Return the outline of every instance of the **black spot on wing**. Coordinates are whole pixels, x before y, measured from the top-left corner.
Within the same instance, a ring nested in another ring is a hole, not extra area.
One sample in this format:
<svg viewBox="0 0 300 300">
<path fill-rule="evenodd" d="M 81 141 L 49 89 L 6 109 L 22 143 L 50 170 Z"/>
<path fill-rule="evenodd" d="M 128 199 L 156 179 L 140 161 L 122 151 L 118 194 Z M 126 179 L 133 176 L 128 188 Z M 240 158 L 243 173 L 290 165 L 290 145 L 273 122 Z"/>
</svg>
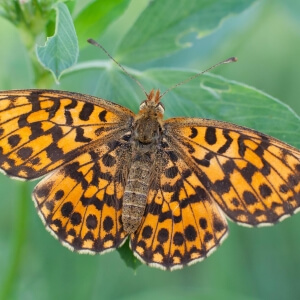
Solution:
<svg viewBox="0 0 300 300">
<path fill-rule="evenodd" d="M 261 142 L 255 150 L 254 152 L 259 156 L 261 157 L 262 155 L 263 157 L 264 151 L 265 150 L 271 145 L 266 141 L 262 141 L 264 142 Z"/>
<path fill-rule="evenodd" d="M 217 193 L 221 194 L 228 193 L 231 187 L 231 183 L 229 179 L 227 178 L 225 178 L 221 180 L 217 180 L 214 184 L 213 191 L 214 189 Z"/>
<path fill-rule="evenodd" d="M 212 238 L 213 240 L 213 235 L 211 233 L 207 232 L 206 232 L 204 236 L 204 240 L 206 243 L 210 241 Z"/>
<path fill-rule="evenodd" d="M 65 166 L 65 174 L 69 176 L 76 181 L 82 185 L 83 190 L 86 190 L 89 184 L 85 178 L 84 174 L 77 170 L 81 167 L 80 166 L 78 162 L 74 162 Z"/>
<path fill-rule="evenodd" d="M 244 139 L 241 135 L 238 139 L 238 151 L 240 156 L 243 157 L 244 157 L 246 149 L 246 147 L 244 143 Z"/>
<path fill-rule="evenodd" d="M 41 122 L 37 122 L 29 125 L 31 132 L 31 134 L 29 138 L 31 140 L 41 136 L 45 134 L 44 130 L 42 128 L 42 124 Z M 48 131 L 52 134 L 52 136 L 55 129 L 55 127 Z"/>
<path fill-rule="evenodd" d="M 58 201 L 59 200 L 63 198 L 64 194 L 65 194 L 63 190 L 59 189 L 61 190 L 59 190 L 55 193 L 54 200 Z"/>
<path fill-rule="evenodd" d="M 215 157 L 213 153 L 211 152 L 210 152 L 206 154 L 203 159 L 199 159 L 193 156 L 192 156 L 196 163 L 202 166 L 209 167 L 210 165 L 210 160 Z"/>
<path fill-rule="evenodd" d="M 173 217 L 172 213 L 169 209 L 169 211 L 164 212 L 159 215 L 159 217 L 158 222 L 163 222 L 168 219 L 172 219 Z"/>
<path fill-rule="evenodd" d="M 71 215 L 70 220 L 72 225 L 76 226 L 80 224 L 82 220 L 82 217 L 80 213 L 76 212 L 75 212 Z"/>
<path fill-rule="evenodd" d="M 110 216 L 106 216 L 103 222 L 103 229 L 107 232 L 108 232 L 112 229 L 114 225 L 114 221 L 113 220 Z"/>
<path fill-rule="evenodd" d="M 92 141 L 92 139 L 84 136 L 84 129 L 80 127 L 76 127 L 76 136 L 75 141 L 78 142 L 88 143 L 88 142 Z"/>
<path fill-rule="evenodd" d="M 178 158 L 177 154 L 173 151 L 166 151 L 166 152 L 169 156 L 172 162 L 176 162 L 178 159 Z"/>
<path fill-rule="evenodd" d="M 46 197 L 50 194 L 51 186 L 49 185 L 45 186 L 43 188 L 37 189 L 36 188 L 35 194 L 36 192 L 37 197 L 42 198 Z"/>
<path fill-rule="evenodd" d="M 187 149 L 190 154 L 194 153 L 195 151 L 194 147 L 189 143 L 182 142 L 182 143 Z"/>
<path fill-rule="evenodd" d="M 263 166 L 260 171 L 261 171 L 261 172 L 264 176 L 268 176 L 269 175 L 271 171 L 271 167 L 270 165 L 266 160 L 262 159 Z"/>
<path fill-rule="evenodd" d="M 107 152 L 104 156 L 103 154 L 102 160 L 103 164 L 108 167 L 111 167 L 115 165 L 116 164 L 116 160 L 115 157 L 108 153 Z"/>
<path fill-rule="evenodd" d="M 162 244 L 166 242 L 169 238 L 169 231 L 165 228 L 163 228 L 159 230 L 157 237 L 158 242 Z"/>
<path fill-rule="evenodd" d="M 180 232 L 175 232 L 174 236 L 173 237 L 173 241 L 176 246 L 180 246 L 183 245 L 185 237 L 184 239 L 184 237 L 182 233 Z"/>
<path fill-rule="evenodd" d="M 253 182 L 252 181 L 252 178 L 254 174 L 257 170 L 257 168 L 253 165 L 249 163 L 242 169 L 241 168 L 241 173 L 245 180 L 249 183 Z"/>
<path fill-rule="evenodd" d="M 90 240 L 94 241 L 95 240 L 94 236 L 92 232 L 89 231 L 85 234 L 84 239 L 85 240 Z"/>
<path fill-rule="evenodd" d="M 151 202 L 148 206 L 148 207 L 149 208 L 145 209 L 145 213 L 149 213 L 153 215 L 158 215 L 160 214 L 162 209 L 162 205 L 160 204 L 154 203 L 156 202 Z"/>
<path fill-rule="evenodd" d="M 71 125 L 73 124 L 73 120 L 70 110 L 74 109 L 77 106 L 78 102 L 76 100 L 72 99 L 71 103 L 65 106 L 65 110 L 64 113 L 66 119 L 66 123 L 67 125 Z"/>
<path fill-rule="evenodd" d="M 265 198 L 269 197 L 272 193 L 272 192 L 271 188 L 267 185 L 265 184 L 261 184 L 259 188 L 260 193 L 263 198 Z"/>
<path fill-rule="evenodd" d="M 194 241 L 196 239 L 197 235 L 196 229 L 192 225 L 188 225 L 184 230 L 185 238 L 189 241 Z"/>
<path fill-rule="evenodd" d="M 99 115 L 99 120 L 102 122 L 107 122 L 106 118 L 107 112 L 108 111 L 104 110 L 100 112 Z"/>
<path fill-rule="evenodd" d="M 173 166 L 165 170 L 165 175 L 167 178 L 171 178 L 171 179 L 176 177 L 178 174 L 178 168 L 175 166 Z"/>
<path fill-rule="evenodd" d="M 297 186 L 300 180 L 300 177 L 297 175 L 291 174 L 290 176 L 289 174 L 288 180 L 289 184 L 294 187 L 295 186 Z"/>
<path fill-rule="evenodd" d="M 249 191 L 245 191 L 243 194 L 243 196 L 244 200 L 247 205 L 252 205 L 258 202 L 257 198 L 256 197 L 253 193 Z"/>
<path fill-rule="evenodd" d="M 28 121 L 27 120 L 28 114 L 24 114 L 20 116 L 18 120 L 18 124 L 19 128 L 21 128 L 28 125 Z"/>
<path fill-rule="evenodd" d="M 151 226 L 148 225 L 144 227 L 142 233 L 143 238 L 146 239 L 150 238 L 152 236 L 153 232 L 153 230 Z"/>
<path fill-rule="evenodd" d="M 90 120 L 89 119 L 89 118 L 91 115 L 94 109 L 94 105 L 91 103 L 87 102 L 83 105 L 82 109 L 79 114 L 79 118 L 84 121 Z"/>
<path fill-rule="evenodd" d="M 193 138 L 192 139 L 196 137 L 198 135 L 198 131 L 197 128 L 193 127 L 191 127 L 191 135 L 190 133 L 189 138 Z"/>
<path fill-rule="evenodd" d="M 54 141 L 58 141 L 59 140 L 63 137 L 63 133 L 62 129 L 58 126 L 54 126 L 50 131 L 51 134 Z M 41 130 L 37 128 L 38 126 L 34 125 L 36 126 L 32 126 L 32 131 L 33 129 L 34 136 L 42 135 L 44 133 L 40 131 Z"/>
<path fill-rule="evenodd" d="M 225 225 L 224 224 L 221 220 L 216 217 L 215 217 L 213 221 L 213 226 L 215 231 L 216 230 L 218 232 L 219 232 L 225 229 Z"/>
<path fill-rule="evenodd" d="M 65 202 L 61 208 L 61 212 L 64 217 L 69 217 L 73 210 L 73 204 L 70 202 L 66 202 L 66 204 Z"/>
<path fill-rule="evenodd" d="M 208 226 L 207 221 L 205 218 L 201 217 L 199 220 L 199 224 L 201 228 L 205 230 L 207 227 Z"/>
<path fill-rule="evenodd" d="M 18 145 L 21 140 L 21 137 L 17 134 L 15 134 L 8 137 L 8 142 L 11 147 L 14 147 Z"/>
<path fill-rule="evenodd" d="M 87 216 L 86 221 L 86 225 L 88 229 L 95 229 L 97 227 L 98 223 L 97 218 L 94 214 L 91 214 Z"/>
<path fill-rule="evenodd" d="M 215 144 L 217 140 L 216 133 L 216 128 L 212 127 L 207 127 L 205 134 L 205 140 L 209 145 L 213 145 Z"/>
<path fill-rule="evenodd" d="M 50 160 L 54 162 L 57 161 L 62 158 L 64 154 L 61 148 L 58 147 L 56 143 L 53 143 L 49 145 L 45 150 L 47 154 L 47 156 Z"/>
<path fill-rule="evenodd" d="M 40 94 L 40 92 L 38 91 L 32 91 L 30 94 L 30 100 L 32 107 L 32 111 L 37 111 L 41 109 L 40 104 L 39 98 Z"/>
<path fill-rule="evenodd" d="M 282 184 L 279 189 L 281 193 L 282 193 L 286 194 L 289 190 L 288 186 L 286 184 Z"/>
<path fill-rule="evenodd" d="M 226 140 L 225 144 L 224 144 L 219 148 L 217 152 L 220 154 L 222 154 L 226 152 L 229 148 L 231 145 L 233 140 L 229 135 L 228 131 L 227 130 L 223 130 L 223 134 Z"/>
<path fill-rule="evenodd" d="M 230 159 L 229 160 L 225 162 L 222 166 L 223 169 L 225 174 L 229 174 L 234 173 L 232 172 L 236 169 L 236 165 L 234 161 L 235 160 Z"/>
<path fill-rule="evenodd" d="M 31 156 L 33 152 L 33 149 L 30 147 L 22 147 L 24 148 L 20 148 L 17 152 L 17 155 L 23 160 L 25 160 Z"/>
<path fill-rule="evenodd" d="M 181 201 L 180 204 L 180 208 L 184 208 L 193 203 L 196 203 L 207 199 L 208 197 L 206 192 L 203 188 L 199 187 L 195 188 L 195 194 L 190 195 L 186 198 Z"/>
</svg>

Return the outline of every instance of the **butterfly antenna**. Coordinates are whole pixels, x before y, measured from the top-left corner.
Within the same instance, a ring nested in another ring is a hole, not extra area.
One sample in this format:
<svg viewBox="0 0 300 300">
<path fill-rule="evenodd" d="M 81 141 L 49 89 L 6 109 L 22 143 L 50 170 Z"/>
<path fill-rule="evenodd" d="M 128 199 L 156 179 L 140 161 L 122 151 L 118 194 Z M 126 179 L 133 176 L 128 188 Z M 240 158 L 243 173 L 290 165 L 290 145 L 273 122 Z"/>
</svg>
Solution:
<svg viewBox="0 0 300 300">
<path fill-rule="evenodd" d="M 101 49 L 105 52 L 107 56 L 121 68 L 124 72 L 127 75 L 137 83 L 138 85 L 142 90 L 146 96 L 147 98 L 148 96 L 148 95 L 141 83 L 134 77 L 119 63 L 112 57 L 102 45 L 98 43 L 94 40 L 93 39 L 89 39 L 86 41 L 93 45 L 100 48 Z"/>
<path fill-rule="evenodd" d="M 236 57 L 231 57 L 227 59 L 216 64 L 201 72 L 194 75 L 187 79 L 172 86 L 165 91 L 160 97 L 160 99 L 167 93 L 171 90 L 190 81 L 196 78 L 220 65 L 230 63 L 238 61 Z"/>
</svg>

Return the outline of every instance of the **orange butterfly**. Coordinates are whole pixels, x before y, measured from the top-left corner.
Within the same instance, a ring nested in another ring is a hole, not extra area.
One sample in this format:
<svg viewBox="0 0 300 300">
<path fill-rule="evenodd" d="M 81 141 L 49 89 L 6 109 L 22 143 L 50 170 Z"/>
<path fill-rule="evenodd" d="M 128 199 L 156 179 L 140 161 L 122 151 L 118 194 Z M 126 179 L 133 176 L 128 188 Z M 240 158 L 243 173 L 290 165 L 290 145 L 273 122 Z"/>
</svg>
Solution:
<svg viewBox="0 0 300 300">
<path fill-rule="evenodd" d="M 126 108 L 102 99 L 81 94 L 49 90 L 0 91 L 0 167 L 7 175 L 23 179 L 35 179 L 48 174 L 34 189 L 33 198 L 40 216 L 49 230 L 68 248 L 84 253 L 104 252 L 121 246 L 130 234 L 130 245 L 136 256 L 149 265 L 169 269 L 174 269 L 200 260 L 208 256 L 226 237 L 228 229 L 225 215 L 234 221 L 246 225 L 273 224 L 296 211 L 300 202 L 300 151 L 278 140 L 252 130 L 225 122 L 194 118 L 173 118 L 163 121 L 164 108 L 160 101 L 159 91 L 151 91 L 136 115 Z"/>
<path fill-rule="evenodd" d="M 225 216 L 240 224 L 255 226 L 273 224 L 294 213 L 300 205 L 300 151 L 276 139 L 250 129 L 225 122 L 196 118 L 173 118 L 163 121 L 164 109 L 159 91 L 152 90 L 141 104 L 137 115 L 128 109 L 103 99 L 76 93 L 50 90 L 16 90 L 0 92 L 0 168 L 9 176 L 28 180 L 45 176 L 33 191 L 33 199 L 39 214 L 49 231 L 70 249 L 83 253 L 102 253 L 121 246 L 129 235 L 131 248 L 136 256 L 148 265 L 170 270 L 194 263 L 207 257 L 227 236 L 228 228 Z"/>
</svg>

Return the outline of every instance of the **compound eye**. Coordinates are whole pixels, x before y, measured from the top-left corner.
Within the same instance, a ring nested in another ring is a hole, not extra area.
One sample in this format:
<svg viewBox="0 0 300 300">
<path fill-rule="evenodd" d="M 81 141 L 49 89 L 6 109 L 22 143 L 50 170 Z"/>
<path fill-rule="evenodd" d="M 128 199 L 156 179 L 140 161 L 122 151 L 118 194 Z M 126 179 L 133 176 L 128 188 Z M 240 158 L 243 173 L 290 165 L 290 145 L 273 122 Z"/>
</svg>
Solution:
<svg viewBox="0 0 300 300">
<path fill-rule="evenodd" d="M 165 109 L 163 104 L 162 103 L 158 103 L 156 107 L 161 114 L 164 114 Z"/>
<path fill-rule="evenodd" d="M 142 110 L 142 109 L 146 108 L 147 104 L 146 105 L 146 101 L 143 101 L 140 105 L 139 109 Z"/>
</svg>

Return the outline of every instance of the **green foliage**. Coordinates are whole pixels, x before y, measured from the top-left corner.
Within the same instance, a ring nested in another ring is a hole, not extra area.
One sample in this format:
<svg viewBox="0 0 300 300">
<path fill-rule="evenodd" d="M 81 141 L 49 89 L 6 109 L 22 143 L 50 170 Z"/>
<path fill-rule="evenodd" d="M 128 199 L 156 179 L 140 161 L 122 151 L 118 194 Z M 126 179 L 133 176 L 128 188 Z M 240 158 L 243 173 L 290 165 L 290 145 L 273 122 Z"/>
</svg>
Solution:
<svg viewBox="0 0 300 300">
<path fill-rule="evenodd" d="M 80 46 L 82 48 L 87 46 L 87 39 L 94 36 L 100 36 L 114 20 L 121 16 L 124 11 L 128 5 L 129 0 L 112 0 L 110 1 L 95 1 L 85 7 L 77 16 L 75 20 L 75 26 L 77 30 L 77 33 Z"/>
<path fill-rule="evenodd" d="M 182 0 L 178 1 L 116 0 L 63 1 L 69 8 L 72 19 L 68 16 L 65 5 L 53 0 L 14 1 L 2 0 L 0 13 L 8 22 L 1 20 L 2 54 L 0 85 L 1 89 L 40 87 L 62 89 L 96 95 L 119 103 L 135 111 L 145 96 L 132 80 L 126 75 L 101 51 L 85 42 L 89 38 L 97 39 L 133 75 L 140 81 L 148 92 L 153 88 L 164 91 L 178 82 L 184 80 L 210 64 L 201 62 L 203 52 L 210 61 L 214 51 L 221 61 L 221 54 L 234 55 L 251 35 L 243 33 L 230 44 L 224 41 L 221 25 L 234 14 L 246 19 L 247 24 L 240 20 L 241 30 L 253 21 L 246 18 L 244 11 L 257 1 L 251 0 Z M 16 194 L 24 188 L 1 176 L 0 189 L 4 195 L 0 202 L 0 254 L 0 282 L 3 298 L 22 299 L 27 298 L 44 299 L 63 298 L 83 299 L 115 298 L 132 299 L 174 298 L 216 299 L 288 298 L 300 292 L 297 279 L 300 267 L 298 256 L 300 249 L 300 239 L 297 231 L 292 231 L 291 227 L 298 228 L 296 217 L 273 229 L 247 231 L 233 226 L 229 241 L 209 259 L 192 267 L 171 273 L 144 267 L 136 268 L 139 264 L 126 243 L 119 252 L 97 257 L 82 256 L 71 253 L 46 233 L 33 208 L 26 208 L 25 202 L 31 196 L 23 192 L 23 198 Z M 206 74 L 169 92 L 163 99 L 166 110 L 166 117 L 189 116 L 218 119 L 244 125 L 274 136 L 300 148 L 299 118 L 289 107 L 274 98 L 254 88 L 214 75 Z M 213 72 L 225 72 L 229 70 L 238 70 L 239 77 L 252 72 L 257 79 L 261 74 L 261 70 L 251 69 L 263 44 L 263 39 L 258 48 L 236 64 L 222 66 Z M 53 75 L 40 64 L 34 50 L 37 45 L 42 45 L 48 38 L 48 48 L 39 47 L 40 59 L 58 78 L 65 67 L 71 67 L 60 77 L 60 85 L 56 85 Z M 288 76 L 280 78 L 290 89 L 292 80 Z M 77 41 L 72 22 L 77 33 L 80 55 L 77 65 Z M 175 68 L 184 60 L 186 69 Z M 270 66 L 277 65 L 279 60 L 273 59 Z M 60 13 L 55 17 L 54 3 Z M 230 35 L 233 29 L 227 28 L 225 34 Z M 275 53 L 269 50 L 267 57 Z M 245 60 L 251 60 L 245 68 Z M 22 217 L 17 207 L 22 208 Z M 288 87 L 282 93 L 287 94 Z"/>
<path fill-rule="evenodd" d="M 36 51 L 37 56 L 39 61 L 44 68 L 51 71 L 56 81 L 58 81 L 63 71 L 67 69 L 76 63 L 78 58 L 79 51 L 77 38 L 74 26 L 72 20 L 71 16 L 67 7 L 64 3 L 58 3 L 54 6 L 57 12 L 56 25 L 55 32 L 54 36 L 48 38 L 46 42 L 45 46 L 37 46 Z"/>
<path fill-rule="evenodd" d="M 132 251 L 130 251 L 129 246 L 129 240 L 127 239 L 123 246 L 118 249 L 120 256 L 124 262 L 125 262 L 128 267 L 133 269 L 136 270 L 142 263 L 134 256 Z"/>
<path fill-rule="evenodd" d="M 170 54 L 183 48 L 192 46 L 192 42 L 187 40 L 193 35 L 198 38 L 202 38 L 210 33 L 217 28 L 222 20 L 229 15 L 234 13 L 238 13 L 242 11 L 255 1 L 254 0 L 246 1 L 235 0 L 223 1 L 216 0 L 202 1 L 195 0 L 185 1 L 178 1 L 175 6 L 173 0 L 165 0 L 163 1 L 154 1 L 145 8 L 131 28 L 123 38 L 117 52 L 117 56 L 120 61 L 124 63 L 132 63 L 143 62 L 159 58 Z"/>
</svg>

